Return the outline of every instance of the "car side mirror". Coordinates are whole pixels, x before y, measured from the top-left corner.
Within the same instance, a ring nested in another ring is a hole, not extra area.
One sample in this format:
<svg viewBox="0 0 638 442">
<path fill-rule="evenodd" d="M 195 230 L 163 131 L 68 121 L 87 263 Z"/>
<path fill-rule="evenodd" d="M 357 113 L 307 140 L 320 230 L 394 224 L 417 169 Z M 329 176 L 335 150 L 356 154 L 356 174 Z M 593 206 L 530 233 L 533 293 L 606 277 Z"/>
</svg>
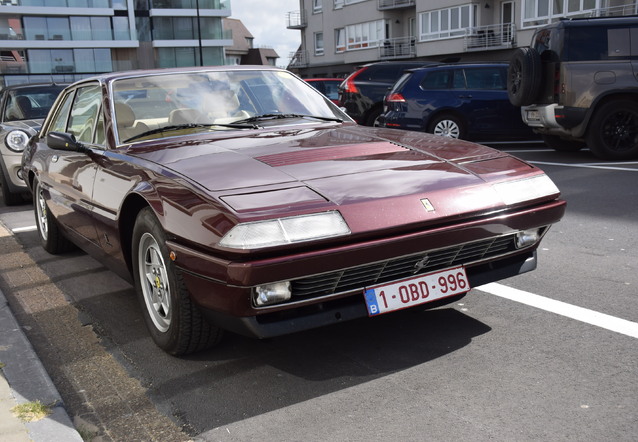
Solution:
<svg viewBox="0 0 638 442">
<path fill-rule="evenodd" d="M 49 132 L 46 137 L 47 145 L 50 149 L 75 152 L 86 153 L 90 150 L 83 145 L 83 144 L 77 141 L 74 135 L 69 133 L 55 132 Z"/>
</svg>

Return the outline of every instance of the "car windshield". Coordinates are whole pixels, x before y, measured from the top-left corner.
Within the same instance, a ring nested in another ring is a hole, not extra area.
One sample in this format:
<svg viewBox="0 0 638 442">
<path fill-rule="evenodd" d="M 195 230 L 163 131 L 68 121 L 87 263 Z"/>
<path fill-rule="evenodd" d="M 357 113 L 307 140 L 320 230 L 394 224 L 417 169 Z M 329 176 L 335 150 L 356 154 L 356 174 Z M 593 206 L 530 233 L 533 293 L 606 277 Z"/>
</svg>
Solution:
<svg viewBox="0 0 638 442">
<path fill-rule="evenodd" d="M 9 94 L 7 103 L 5 110 L 4 121 L 13 121 L 33 119 L 44 119 L 47 115 L 49 111 L 63 87 L 59 85 L 52 86 L 32 87 L 21 89 L 17 89 Z"/>
<path fill-rule="evenodd" d="M 118 80 L 113 83 L 114 110 L 118 137 L 121 143 L 137 139 L 141 140 L 175 135 L 179 133 L 207 130 L 252 130 L 266 126 L 276 126 L 299 123 L 299 119 L 304 119 L 309 123 L 320 121 L 350 121 L 349 117 L 313 88 L 287 71 L 240 70 L 236 71 L 205 71 L 152 75 Z"/>
</svg>

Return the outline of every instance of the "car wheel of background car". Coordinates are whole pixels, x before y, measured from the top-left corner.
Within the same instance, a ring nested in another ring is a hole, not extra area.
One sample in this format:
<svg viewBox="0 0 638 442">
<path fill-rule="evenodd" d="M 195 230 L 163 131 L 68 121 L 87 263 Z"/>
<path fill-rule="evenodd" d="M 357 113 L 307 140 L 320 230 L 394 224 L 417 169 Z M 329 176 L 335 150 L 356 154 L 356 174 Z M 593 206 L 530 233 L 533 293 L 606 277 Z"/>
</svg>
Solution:
<svg viewBox="0 0 638 442">
<path fill-rule="evenodd" d="M 449 114 L 446 114 L 435 117 L 429 126 L 427 132 L 437 135 L 450 138 L 461 139 L 465 139 L 465 124 L 459 117 Z"/>
<path fill-rule="evenodd" d="M 49 212 L 42 188 L 38 180 L 35 183 L 33 196 L 34 210 L 36 220 L 36 224 L 42 247 L 48 252 L 52 254 L 60 254 L 71 250 L 75 248 L 73 244 L 66 238 L 58 226 L 57 222 Z"/>
<path fill-rule="evenodd" d="M 367 126 L 375 127 L 379 127 L 380 126 L 379 122 L 379 118 L 382 113 L 382 108 L 378 107 L 373 109 L 372 109 L 367 118 L 365 124 Z"/>
<path fill-rule="evenodd" d="M 542 66 L 539 54 L 534 48 L 524 47 L 516 50 L 513 55 L 508 68 L 507 84 L 508 96 L 511 104 L 518 107 L 532 104 L 536 99 L 540 91 L 541 81 L 541 70 Z"/>
<path fill-rule="evenodd" d="M 592 152 L 599 157 L 611 160 L 622 160 L 638 158 L 638 103 L 628 100 L 618 100 L 605 103 L 596 110 L 587 131 L 587 143 Z"/>
<path fill-rule="evenodd" d="M 146 324 L 154 341 L 161 348 L 172 355 L 182 355 L 205 349 L 214 345 L 221 340 L 222 330 L 207 322 L 198 308 L 192 301 L 179 272 L 170 258 L 166 243 L 166 235 L 156 217 L 150 208 L 145 208 L 138 214 L 133 233 L 133 242 L 132 261 L 134 265 L 134 275 L 135 285 L 143 311 Z"/>
<path fill-rule="evenodd" d="M 575 152 L 580 150 L 586 147 L 586 143 L 581 141 L 569 140 L 561 138 L 557 136 L 551 135 L 542 135 L 542 139 L 547 146 L 557 151 L 566 152 Z"/>
<path fill-rule="evenodd" d="M 2 188 L 2 197 L 3 201 L 6 206 L 11 206 L 19 204 L 24 202 L 23 195 L 19 193 L 14 193 L 10 191 L 8 181 L 3 172 L 0 169 L 0 185 Z"/>
</svg>

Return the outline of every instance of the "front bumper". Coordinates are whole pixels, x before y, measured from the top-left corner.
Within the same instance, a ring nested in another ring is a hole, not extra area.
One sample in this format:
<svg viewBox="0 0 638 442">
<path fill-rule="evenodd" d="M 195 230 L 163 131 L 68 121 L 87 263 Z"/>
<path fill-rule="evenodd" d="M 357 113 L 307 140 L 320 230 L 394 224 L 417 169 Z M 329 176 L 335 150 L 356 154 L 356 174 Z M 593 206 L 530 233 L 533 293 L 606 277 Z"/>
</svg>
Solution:
<svg viewBox="0 0 638 442">
<path fill-rule="evenodd" d="M 363 243 L 349 244 L 318 250 L 243 262 L 230 261 L 192 250 L 174 242 L 166 243 L 176 256 L 175 262 L 192 297 L 207 317 L 217 325 L 235 332 L 262 338 L 295 332 L 367 315 L 363 294 L 363 286 L 350 285 L 321 293 L 304 293 L 295 297 L 295 288 L 290 302 L 263 307 L 255 307 L 252 302 L 253 287 L 262 284 L 281 281 L 305 281 L 332 275 L 370 267 L 387 260 L 394 261 L 424 252 L 433 256 L 440 250 L 446 250 L 464 244 L 474 245 L 509 236 L 518 231 L 547 226 L 559 221 L 564 214 L 565 203 L 559 199 L 542 205 L 513 213 L 502 214 L 420 232 L 379 239 Z M 519 274 L 535 269 L 537 244 L 520 250 L 510 248 L 483 256 L 471 255 L 465 260 L 456 260 L 453 265 L 464 265 L 472 287 Z"/>
<path fill-rule="evenodd" d="M 28 191 L 26 184 L 20 175 L 21 173 L 21 166 L 22 154 L 12 154 L 6 153 L 4 148 L 1 153 L 2 157 L 0 163 L 2 169 L 2 173 L 7 179 L 9 190 L 13 193 L 23 193 Z"/>
</svg>

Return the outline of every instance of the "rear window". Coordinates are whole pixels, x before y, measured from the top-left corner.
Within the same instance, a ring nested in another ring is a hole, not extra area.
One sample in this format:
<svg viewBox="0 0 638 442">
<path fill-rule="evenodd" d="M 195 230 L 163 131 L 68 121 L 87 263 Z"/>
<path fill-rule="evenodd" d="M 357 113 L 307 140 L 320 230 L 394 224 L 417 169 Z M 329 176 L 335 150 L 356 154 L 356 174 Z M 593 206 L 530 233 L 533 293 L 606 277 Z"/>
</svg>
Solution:
<svg viewBox="0 0 638 442">
<path fill-rule="evenodd" d="M 439 70 L 428 73 L 420 84 L 423 89 L 446 89 L 450 88 L 451 80 L 453 76 L 453 70 Z"/>
</svg>

